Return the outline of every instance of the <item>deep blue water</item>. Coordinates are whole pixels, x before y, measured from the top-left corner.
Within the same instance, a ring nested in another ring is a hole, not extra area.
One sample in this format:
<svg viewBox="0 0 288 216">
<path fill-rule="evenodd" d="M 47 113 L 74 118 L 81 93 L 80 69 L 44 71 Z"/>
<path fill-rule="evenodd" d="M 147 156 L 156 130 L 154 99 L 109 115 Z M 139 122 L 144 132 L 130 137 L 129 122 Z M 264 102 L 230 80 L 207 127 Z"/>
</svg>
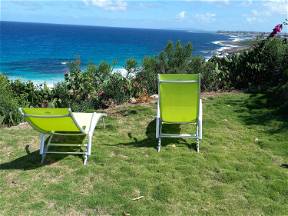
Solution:
<svg viewBox="0 0 288 216">
<path fill-rule="evenodd" d="M 121 28 L 103 27 L 81 26 L 28 23 L 5 22 L 0 22 L 0 29 L 1 41 L 0 48 L 0 73 L 4 73 L 13 79 L 18 78 L 28 80 L 44 80 L 49 81 L 63 79 L 63 73 L 68 70 L 65 63 L 74 59 L 80 56 L 83 67 L 90 62 L 98 63 L 102 61 L 106 61 L 110 63 L 116 62 L 115 67 L 123 67 L 125 60 L 132 57 L 141 62 L 144 56 L 149 56 L 158 54 L 165 46 L 169 40 L 176 42 L 178 39 L 182 42 L 192 41 L 194 55 L 210 56 L 214 50 L 221 46 L 212 43 L 213 41 L 226 40 L 227 36 L 211 33 L 194 33 L 186 31 L 160 30 Z"/>
</svg>

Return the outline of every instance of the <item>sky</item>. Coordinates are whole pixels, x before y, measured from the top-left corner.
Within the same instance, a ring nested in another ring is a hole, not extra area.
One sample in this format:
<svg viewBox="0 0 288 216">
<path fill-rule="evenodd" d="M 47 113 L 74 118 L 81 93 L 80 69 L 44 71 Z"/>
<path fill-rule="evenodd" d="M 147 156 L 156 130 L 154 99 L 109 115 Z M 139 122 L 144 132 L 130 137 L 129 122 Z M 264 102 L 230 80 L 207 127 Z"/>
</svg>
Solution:
<svg viewBox="0 0 288 216">
<path fill-rule="evenodd" d="M 10 21 L 33 22 L 82 25 L 105 26 L 141 28 L 166 29 L 202 30 L 207 31 L 227 30 L 236 31 L 263 31 L 270 32 L 276 24 L 283 22 L 288 16 L 288 0 L 186 0 L 178 1 L 168 0 L 164 1 L 150 0 L 143 1 L 135 0 L 0 0 L 0 8 L 1 12 L 0 17 L 0 21 Z M 283 32 L 288 32 L 286 26 Z"/>
</svg>

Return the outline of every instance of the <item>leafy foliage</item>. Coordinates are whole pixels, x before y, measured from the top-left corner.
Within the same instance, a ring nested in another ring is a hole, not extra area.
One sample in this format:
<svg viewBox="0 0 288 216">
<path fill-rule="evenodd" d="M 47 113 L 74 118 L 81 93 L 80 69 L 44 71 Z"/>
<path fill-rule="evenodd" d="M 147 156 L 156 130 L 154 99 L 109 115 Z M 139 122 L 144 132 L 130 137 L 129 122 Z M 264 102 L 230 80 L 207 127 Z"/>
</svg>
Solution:
<svg viewBox="0 0 288 216">
<path fill-rule="evenodd" d="M 275 38 L 267 38 L 269 39 L 260 40 L 249 49 L 241 53 L 236 53 L 224 58 L 219 58 L 215 57 L 210 60 L 216 63 L 219 65 L 220 74 L 223 74 L 224 82 L 228 88 L 245 89 L 251 91 L 264 92 L 269 96 L 271 105 L 281 106 L 281 109 L 288 111 L 288 105 L 287 101 L 288 97 L 287 89 L 288 81 L 288 44 L 287 39 Z"/>
<path fill-rule="evenodd" d="M 203 90 L 215 90 L 226 87 L 225 84 L 220 83 L 222 75 L 218 69 L 217 63 L 211 62 L 205 62 L 205 58 L 198 56 L 192 56 L 192 45 L 193 44 L 189 43 L 183 46 L 179 41 L 175 45 L 171 42 L 169 42 L 164 50 L 158 56 L 154 57 L 148 57 L 144 58 L 142 68 L 136 76 L 136 80 L 140 85 L 142 91 L 146 90 L 148 94 L 152 94 L 157 93 L 157 74 L 162 73 L 198 73 L 202 74 L 202 86 L 201 84 Z"/>
<path fill-rule="evenodd" d="M 130 80 L 129 80 L 118 73 L 115 73 L 110 76 L 110 79 L 105 82 L 104 83 L 103 87 L 103 91 L 101 95 L 101 99 L 105 105 L 109 106 L 110 105 L 115 104 L 119 104 L 129 100 L 131 96 L 131 87 Z"/>
<path fill-rule="evenodd" d="M 1 76 L 1 91 L 6 93 L 1 94 L 0 115 L 5 117 L 3 122 L 10 125 L 19 122 L 19 117 L 16 111 L 19 105 L 38 107 L 43 107 L 47 106 L 56 107 L 70 107 L 76 111 L 82 111 L 93 110 L 99 108 L 103 108 L 128 101 L 132 97 L 141 97 L 157 93 L 157 75 L 160 73 L 201 73 L 201 86 L 203 91 L 211 91 L 241 89 L 266 92 L 272 102 L 283 110 L 287 112 L 288 108 L 288 85 L 288 42 L 284 39 L 274 37 L 257 41 L 251 45 L 251 49 L 229 55 L 223 58 L 215 56 L 208 61 L 201 57 L 192 55 L 192 43 L 182 44 L 178 41 L 175 45 L 170 41 L 159 55 L 151 57 L 145 57 L 140 66 L 135 59 L 131 58 L 127 60 L 124 66 L 127 72 L 126 76 L 123 76 L 119 73 L 113 71 L 113 65 L 103 62 L 98 65 L 91 63 L 82 71 L 80 58 L 69 64 L 69 72 L 65 74 L 64 81 L 55 85 L 53 89 L 49 89 L 46 85 L 35 85 L 31 82 L 12 81 L 8 81 L 6 77 Z"/>
<path fill-rule="evenodd" d="M 9 126 L 15 124 L 20 123 L 18 122 L 22 119 L 18 111 L 19 104 L 17 99 L 14 95 L 7 77 L 3 75 L 0 75 L 0 121 L 0 125 L 5 124 Z"/>
<path fill-rule="evenodd" d="M 19 80 L 15 80 L 10 83 L 11 88 L 14 94 L 14 95 L 18 97 L 19 101 L 24 101 L 28 106 L 35 107 L 40 107 L 47 106 L 48 102 L 51 100 L 52 96 L 51 91 L 47 86 L 45 83 L 41 85 L 37 86 L 34 83 L 30 81 L 26 82 L 22 82 Z"/>
<path fill-rule="evenodd" d="M 264 90 L 270 87 L 274 86 L 283 81 L 284 77 L 284 72 L 288 67 L 287 55 L 288 51 L 288 44 L 286 40 L 276 38 L 273 38 L 261 41 L 256 44 L 252 48 L 241 53 L 236 53 L 231 55 L 224 58 L 213 58 L 212 61 L 217 62 L 221 71 L 228 73 L 226 77 L 227 82 L 230 82 L 230 87 L 234 87 L 238 89 L 243 89 L 252 88 L 260 90 Z"/>
</svg>

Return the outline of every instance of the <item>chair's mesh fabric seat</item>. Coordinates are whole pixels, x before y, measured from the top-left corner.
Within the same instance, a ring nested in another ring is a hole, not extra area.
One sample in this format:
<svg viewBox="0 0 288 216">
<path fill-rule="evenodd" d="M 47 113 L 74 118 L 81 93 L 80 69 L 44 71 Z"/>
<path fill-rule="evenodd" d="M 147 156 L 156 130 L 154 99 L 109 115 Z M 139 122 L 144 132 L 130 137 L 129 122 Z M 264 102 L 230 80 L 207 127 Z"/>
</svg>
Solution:
<svg viewBox="0 0 288 216">
<path fill-rule="evenodd" d="M 195 122 L 197 121 L 199 106 L 199 93 L 200 91 L 199 86 L 200 79 L 198 74 L 159 74 L 160 87 L 160 117 L 162 121 L 166 122 L 175 123 Z M 164 81 L 197 81 L 195 82 L 179 83 L 167 82 Z"/>
<path fill-rule="evenodd" d="M 69 114 L 70 112 L 68 108 L 23 108 L 22 111 L 27 115 L 34 115 L 30 117 L 26 115 L 25 120 L 29 122 L 32 126 L 33 127 L 41 132 L 47 133 L 54 132 L 80 132 L 80 130 L 75 123 Z M 44 116 L 52 116 L 48 118 L 40 118 Z M 32 117 L 35 116 L 37 117 Z"/>
</svg>

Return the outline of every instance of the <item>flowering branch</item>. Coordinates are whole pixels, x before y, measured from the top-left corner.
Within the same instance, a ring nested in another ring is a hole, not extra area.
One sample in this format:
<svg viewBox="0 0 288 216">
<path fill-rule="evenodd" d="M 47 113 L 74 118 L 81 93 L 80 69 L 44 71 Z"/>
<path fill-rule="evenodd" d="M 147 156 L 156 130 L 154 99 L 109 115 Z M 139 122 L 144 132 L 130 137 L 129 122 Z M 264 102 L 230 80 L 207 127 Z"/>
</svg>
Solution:
<svg viewBox="0 0 288 216">
<path fill-rule="evenodd" d="M 284 19 L 286 20 L 281 24 L 276 25 L 273 30 L 268 37 L 269 38 L 276 36 L 276 35 L 282 31 L 283 27 L 283 25 L 288 25 L 288 19 Z"/>
</svg>

